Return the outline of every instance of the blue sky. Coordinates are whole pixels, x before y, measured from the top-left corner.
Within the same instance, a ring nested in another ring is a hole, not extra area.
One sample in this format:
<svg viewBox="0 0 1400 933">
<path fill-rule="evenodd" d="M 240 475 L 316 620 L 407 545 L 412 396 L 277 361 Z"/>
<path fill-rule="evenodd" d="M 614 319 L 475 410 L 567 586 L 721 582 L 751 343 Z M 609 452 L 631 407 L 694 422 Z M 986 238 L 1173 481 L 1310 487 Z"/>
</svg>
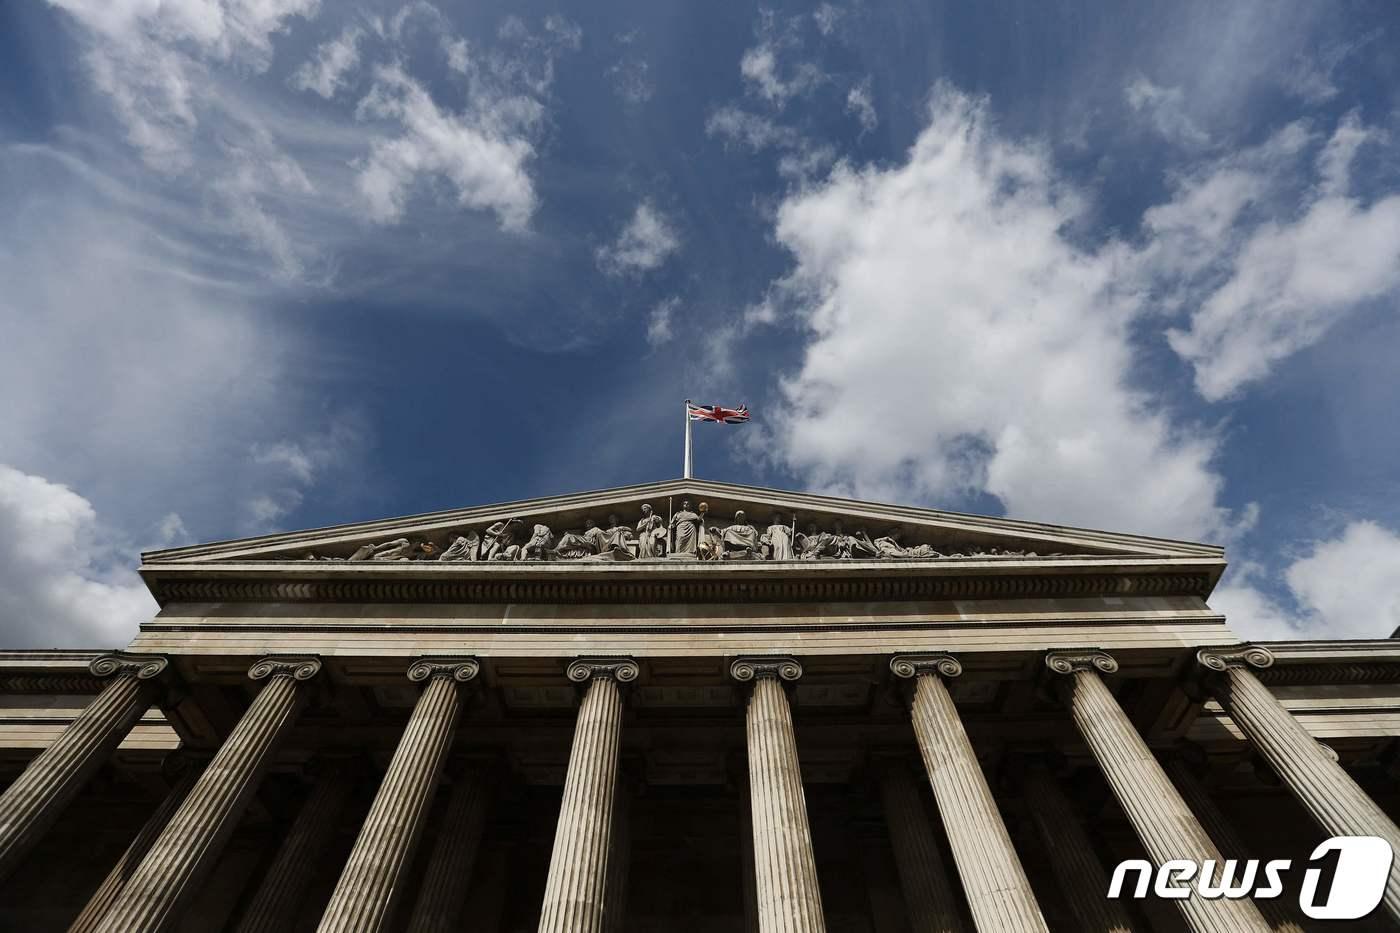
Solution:
<svg viewBox="0 0 1400 933">
<path fill-rule="evenodd" d="M 706 6 L 682 3 L 318 3 L 313 0 L 61 0 L 0 6 L 0 552 L 0 625 L 8 645 L 121 644 L 154 609 L 132 570 L 139 549 L 661 479 L 679 474 L 682 399 L 751 406 L 752 425 L 697 432 L 698 476 L 1224 543 L 1233 564 L 1215 600 L 1245 637 L 1376 637 L 1400 625 L 1400 46 L 1392 3 L 845 3 Z"/>
</svg>

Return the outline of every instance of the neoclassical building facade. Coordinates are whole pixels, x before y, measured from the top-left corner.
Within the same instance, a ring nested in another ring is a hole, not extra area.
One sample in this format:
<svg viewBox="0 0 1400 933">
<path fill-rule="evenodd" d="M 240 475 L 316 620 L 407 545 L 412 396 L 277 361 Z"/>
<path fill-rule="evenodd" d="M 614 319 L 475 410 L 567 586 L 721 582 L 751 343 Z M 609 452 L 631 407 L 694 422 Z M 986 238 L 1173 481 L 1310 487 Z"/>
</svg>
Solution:
<svg viewBox="0 0 1400 933">
<path fill-rule="evenodd" d="M 31 931 L 732 931 L 1295 931 L 1327 927 L 1300 912 L 1297 870 L 1279 898 L 1106 898 L 1111 872 L 1123 860 L 1289 859 L 1300 866 L 1326 837 L 1371 834 L 1399 846 L 1400 641 L 1242 643 L 1208 600 L 1226 565 L 1219 547 L 686 479 L 146 553 L 140 571 L 161 609 L 122 651 L 0 651 L 0 929 Z M 1400 921 L 1400 874 L 1393 865 L 1380 907 L 1347 929 L 1390 930 Z"/>
</svg>

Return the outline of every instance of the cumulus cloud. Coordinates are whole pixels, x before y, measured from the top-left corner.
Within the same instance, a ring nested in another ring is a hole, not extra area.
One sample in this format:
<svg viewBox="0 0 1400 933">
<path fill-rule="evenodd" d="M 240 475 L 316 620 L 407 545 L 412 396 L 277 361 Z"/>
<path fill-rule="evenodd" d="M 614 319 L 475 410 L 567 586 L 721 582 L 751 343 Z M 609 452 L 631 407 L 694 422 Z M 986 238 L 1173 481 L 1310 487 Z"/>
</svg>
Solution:
<svg viewBox="0 0 1400 933">
<path fill-rule="evenodd" d="M 1211 605 L 1225 613 L 1230 626 L 1243 637 L 1257 639 L 1285 639 L 1305 637 L 1356 638 L 1385 638 L 1400 627 L 1400 534 L 1367 519 L 1350 522 L 1337 537 L 1314 541 L 1308 554 L 1290 563 L 1281 577 L 1297 608 L 1283 607 L 1262 590 L 1262 571 L 1250 566 L 1230 584 L 1220 587 L 1210 599 Z"/>
<path fill-rule="evenodd" d="M 5 619 L 5 642 L 8 647 L 121 647 L 133 637 L 140 622 L 153 617 L 157 606 L 136 574 L 116 558 L 118 551 L 89 501 L 65 486 L 0 463 L 0 619 Z"/>
<path fill-rule="evenodd" d="M 656 269 L 680 248 L 680 237 L 672 222 L 648 200 L 643 200 L 636 209 L 632 217 L 614 242 L 597 248 L 595 255 L 599 267 L 609 275 L 645 272 Z"/>
<path fill-rule="evenodd" d="M 1189 306 L 1189 324 L 1169 331 L 1170 346 L 1194 367 L 1197 390 L 1209 401 L 1223 400 L 1268 374 L 1278 362 L 1317 342 L 1337 321 L 1379 299 L 1393 300 L 1400 289 L 1400 195 L 1390 194 L 1365 202 L 1350 192 L 1349 169 L 1354 154 L 1373 137 L 1354 114 L 1342 120 L 1308 165 L 1314 137 L 1303 125 L 1292 125 L 1261 146 L 1222 160 L 1179 179 L 1173 201 L 1147 213 L 1144 224 L 1151 240 L 1145 254 L 1150 270 L 1178 306 Z M 1298 194 L 1280 184 L 1300 174 L 1315 181 Z"/>
<path fill-rule="evenodd" d="M 989 126 L 985 103 L 943 86 L 934 94 L 929 122 L 902 165 L 886 169 L 837 167 L 824 183 L 790 194 L 779 209 L 775 235 L 796 259 L 793 271 L 779 287 L 809 337 L 800 367 L 780 384 L 784 410 L 774 417 L 771 441 L 778 460 L 817 487 L 865 497 L 935 499 L 974 489 L 992 493 L 1015 516 L 1194 538 L 1226 539 L 1239 519 L 1217 503 L 1222 481 L 1212 464 L 1217 444 L 1209 432 L 1179 422 L 1133 385 L 1129 328 L 1135 308 L 1115 290 L 1122 249 L 1088 252 L 1065 237 L 1080 202 L 1058 179 L 1044 150 L 1000 136 Z"/>
<path fill-rule="evenodd" d="M 424 86 L 395 64 L 376 68 L 374 86 L 358 107 L 360 116 L 396 122 L 400 133 L 375 139 L 355 181 L 373 220 L 390 224 L 402 218 L 410 190 L 418 179 L 444 178 L 454 189 L 461 206 L 494 211 L 503 229 L 523 231 L 538 201 L 526 167 L 535 150 L 525 134 L 537 124 L 543 111 L 538 101 L 522 96 L 478 97 L 470 111 L 456 114 L 438 107 Z"/>
<path fill-rule="evenodd" d="M 317 93 L 321 97 L 329 99 L 345 84 L 347 75 L 359 64 L 359 43 L 365 33 L 358 26 L 347 27 L 336 37 L 324 43 L 317 48 L 313 59 L 305 63 L 292 75 L 291 82 L 293 87 Z"/>
</svg>

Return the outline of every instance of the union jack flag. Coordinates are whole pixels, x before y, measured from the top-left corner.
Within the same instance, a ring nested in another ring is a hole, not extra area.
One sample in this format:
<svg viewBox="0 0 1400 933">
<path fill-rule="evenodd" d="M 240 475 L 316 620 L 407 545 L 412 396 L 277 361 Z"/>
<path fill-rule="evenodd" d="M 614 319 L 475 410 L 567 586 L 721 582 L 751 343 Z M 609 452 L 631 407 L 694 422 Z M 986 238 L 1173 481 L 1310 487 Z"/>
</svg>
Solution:
<svg viewBox="0 0 1400 933">
<path fill-rule="evenodd" d="M 746 404 L 734 409 L 721 407 L 717 405 L 708 407 L 692 405 L 687 406 L 689 420 L 693 422 L 700 421 L 707 422 L 733 424 L 746 423 L 751 419 Z"/>
</svg>

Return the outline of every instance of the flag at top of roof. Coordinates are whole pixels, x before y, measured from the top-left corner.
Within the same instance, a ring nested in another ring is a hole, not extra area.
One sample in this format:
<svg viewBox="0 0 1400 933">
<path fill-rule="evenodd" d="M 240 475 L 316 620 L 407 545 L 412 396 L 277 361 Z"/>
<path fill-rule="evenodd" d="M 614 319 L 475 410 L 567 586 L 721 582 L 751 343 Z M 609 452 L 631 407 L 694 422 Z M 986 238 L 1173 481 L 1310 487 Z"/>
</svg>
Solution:
<svg viewBox="0 0 1400 933">
<path fill-rule="evenodd" d="M 717 405 L 705 407 L 687 403 L 687 409 L 689 420 L 707 422 L 732 424 L 745 423 L 750 420 L 749 410 L 746 405 L 741 405 L 737 408 L 727 408 Z"/>
</svg>

